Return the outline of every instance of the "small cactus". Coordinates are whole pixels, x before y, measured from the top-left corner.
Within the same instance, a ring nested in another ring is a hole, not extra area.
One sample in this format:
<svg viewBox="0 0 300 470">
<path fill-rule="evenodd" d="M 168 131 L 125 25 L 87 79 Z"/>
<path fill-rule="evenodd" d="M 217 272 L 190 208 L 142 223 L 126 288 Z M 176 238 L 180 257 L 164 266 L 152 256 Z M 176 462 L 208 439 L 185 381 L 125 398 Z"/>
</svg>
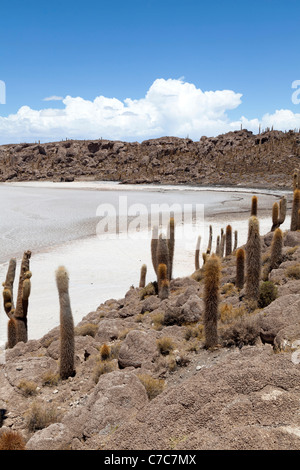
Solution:
<svg viewBox="0 0 300 470">
<path fill-rule="evenodd" d="M 238 232 L 236 229 L 234 232 L 234 246 L 233 251 L 236 251 L 238 243 Z"/>
<path fill-rule="evenodd" d="M 275 201 L 272 207 L 272 225 L 271 230 L 272 232 L 276 230 L 275 229 L 279 227 L 279 204 L 276 202 Z"/>
<path fill-rule="evenodd" d="M 69 294 L 69 277 L 65 267 L 61 266 L 56 270 L 56 282 L 59 294 L 60 314 L 60 377 L 64 380 L 71 376 L 75 376 L 74 357 L 75 348 L 74 331 L 74 325 Z"/>
<path fill-rule="evenodd" d="M 167 275 L 167 268 L 166 264 L 160 263 L 158 266 L 158 294 L 160 299 L 163 300 L 169 297 L 169 281 Z"/>
<path fill-rule="evenodd" d="M 250 216 L 257 216 L 258 199 L 256 195 L 254 195 L 253 197 L 252 195 L 251 206 L 251 211 Z"/>
<path fill-rule="evenodd" d="M 270 267 L 270 270 L 275 269 L 278 267 L 282 260 L 283 237 L 283 234 L 280 228 L 277 228 L 274 233 L 271 245 Z"/>
<path fill-rule="evenodd" d="M 169 258 L 168 267 L 168 277 L 169 281 L 172 279 L 173 269 L 174 249 L 175 247 L 175 221 L 174 217 L 171 217 L 169 221 L 168 228 L 167 241 Z"/>
<path fill-rule="evenodd" d="M 106 343 L 102 345 L 100 349 L 100 355 L 102 360 L 104 360 L 104 361 L 109 359 L 111 355 L 111 350 L 109 346 Z"/>
<path fill-rule="evenodd" d="M 280 199 L 279 204 L 279 221 L 278 219 L 279 225 L 280 225 L 284 223 L 286 216 L 287 204 L 287 200 L 285 196 L 284 197 Z"/>
<path fill-rule="evenodd" d="M 144 288 L 146 283 L 146 280 L 147 268 L 146 264 L 143 264 L 141 268 L 140 275 L 140 279 L 139 286 L 140 288 Z"/>
<path fill-rule="evenodd" d="M 168 245 L 167 240 L 164 234 L 160 234 L 158 239 L 157 250 L 157 267 L 161 264 L 165 264 L 167 268 L 167 276 L 169 279 L 169 256 Z"/>
<path fill-rule="evenodd" d="M 157 254 L 158 236 L 158 226 L 155 225 L 152 230 L 151 249 L 151 255 L 153 267 L 156 274 L 157 274 Z"/>
<path fill-rule="evenodd" d="M 30 283 L 31 274 L 29 266 L 31 255 L 31 251 L 26 251 L 23 255 L 20 271 L 18 291 L 16 306 L 14 313 L 14 317 L 17 322 L 17 342 L 24 341 L 22 342 L 27 342 L 28 338 L 27 323 L 27 319 L 28 307 L 30 291 Z"/>
<path fill-rule="evenodd" d="M 211 253 L 212 246 L 212 242 L 213 234 L 212 227 L 210 224 L 209 229 L 209 239 L 206 253 L 209 254 Z"/>
</svg>

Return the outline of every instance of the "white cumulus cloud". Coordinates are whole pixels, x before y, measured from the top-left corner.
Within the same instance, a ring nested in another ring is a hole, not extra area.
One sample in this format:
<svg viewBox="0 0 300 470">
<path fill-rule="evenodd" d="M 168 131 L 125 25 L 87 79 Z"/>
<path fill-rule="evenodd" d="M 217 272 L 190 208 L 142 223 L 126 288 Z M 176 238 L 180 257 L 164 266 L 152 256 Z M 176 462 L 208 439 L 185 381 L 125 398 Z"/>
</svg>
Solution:
<svg viewBox="0 0 300 470">
<path fill-rule="evenodd" d="M 128 141 L 159 137 L 167 135 L 182 137 L 188 136 L 196 141 L 203 135 L 211 136 L 238 129 L 242 126 L 257 133 L 260 123 L 262 128 L 274 126 L 274 128 L 283 129 L 300 127 L 300 115 L 288 110 L 277 111 L 272 115 L 267 114 L 261 119 L 248 120 L 245 116 L 238 121 L 231 121 L 228 116 L 228 112 L 240 106 L 242 95 L 232 90 L 203 91 L 191 83 L 186 82 L 182 79 L 156 79 L 143 98 L 139 99 L 128 98 L 123 101 L 116 98 L 110 98 L 103 96 L 97 96 L 93 101 L 78 97 L 67 96 L 62 99 L 63 109 L 49 108 L 35 110 L 27 106 L 21 107 L 17 112 L 6 117 L 0 117 L 0 143 L 18 142 L 47 141 L 61 140 L 65 138 L 80 139 L 97 139 L 101 137 L 114 140 L 118 139 Z M 45 101 L 54 101 L 62 98 L 55 96 L 49 97 Z"/>
</svg>

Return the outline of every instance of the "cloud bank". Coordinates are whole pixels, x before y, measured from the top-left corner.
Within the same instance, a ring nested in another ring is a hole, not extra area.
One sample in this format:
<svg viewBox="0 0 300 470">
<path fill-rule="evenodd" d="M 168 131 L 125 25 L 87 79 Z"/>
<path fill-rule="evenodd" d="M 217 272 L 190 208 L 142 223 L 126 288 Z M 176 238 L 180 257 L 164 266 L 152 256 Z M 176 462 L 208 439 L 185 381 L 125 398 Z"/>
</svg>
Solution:
<svg viewBox="0 0 300 470">
<path fill-rule="evenodd" d="M 242 123 L 243 127 L 257 133 L 260 123 L 262 128 L 274 126 L 277 130 L 286 130 L 300 127 L 300 114 L 296 114 L 289 110 L 279 110 L 272 114 L 267 114 L 260 119 L 248 119 L 243 116 L 237 121 L 231 121 L 228 116 L 228 112 L 240 106 L 242 95 L 231 90 L 203 91 L 191 83 L 187 83 L 182 79 L 156 79 L 147 92 L 144 98 L 138 99 L 127 98 L 123 102 L 116 98 L 110 98 L 103 96 L 98 96 L 92 101 L 77 97 L 66 96 L 62 101 L 64 108 L 48 108 L 37 110 L 33 109 L 28 106 L 22 106 L 17 112 L 6 117 L 0 117 L 0 143 L 29 142 L 40 140 L 44 142 L 65 139 L 95 139 L 104 138 L 114 140 L 136 141 L 168 135 L 191 138 L 196 141 L 203 135 L 212 136 L 239 129 Z M 55 95 L 45 99 L 47 101 L 62 99 Z"/>
</svg>

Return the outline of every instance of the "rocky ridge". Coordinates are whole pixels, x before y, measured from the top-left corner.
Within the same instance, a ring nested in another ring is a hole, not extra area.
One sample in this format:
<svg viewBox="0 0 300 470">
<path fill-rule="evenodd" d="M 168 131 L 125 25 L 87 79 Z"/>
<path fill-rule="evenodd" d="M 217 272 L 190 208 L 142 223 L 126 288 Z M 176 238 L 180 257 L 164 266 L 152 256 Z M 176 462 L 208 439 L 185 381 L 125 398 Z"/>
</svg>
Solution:
<svg viewBox="0 0 300 470">
<path fill-rule="evenodd" d="M 267 130 L 257 136 L 246 130 L 226 133 L 215 137 L 203 137 L 198 141 L 173 137 L 165 137 L 138 142 L 128 142 L 104 140 L 83 141 L 71 140 L 47 143 L 25 143 L 5 145 L 0 146 L 0 181 L 27 181 L 36 180 L 65 181 L 88 180 L 117 181 L 124 183 L 186 184 L 205 185 L 222 185 L 270 188 L 290 188 L 290 176 L 299 165 L 300 149 L 300 133 L 295 131 L 284 132 Z"/>
</svg>

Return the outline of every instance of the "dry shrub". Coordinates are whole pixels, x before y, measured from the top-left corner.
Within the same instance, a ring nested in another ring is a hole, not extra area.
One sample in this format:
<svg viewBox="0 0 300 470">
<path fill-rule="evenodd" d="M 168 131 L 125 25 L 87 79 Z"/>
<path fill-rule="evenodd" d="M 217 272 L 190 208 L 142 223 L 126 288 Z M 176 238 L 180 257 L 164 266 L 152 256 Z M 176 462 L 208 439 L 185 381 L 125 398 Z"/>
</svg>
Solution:
<svg viewBox="0 0 300 470">
<path fill-rule="evenodd" d="M 109 346 L 107 344 L 103 344 L 100 349 L 100 354 L 102 361 L 105 361 L 109 359 L 111 354 L 111 350 Z"/>
<path fill-rule="evenodd" d="M 18 384 L 18 388 L 23 394 L 23 395 L 27 397 L 32 396 L 37 394 L 37 385 L 36 383 L 32 381 L 28 381 L 24 379 Z"/>
<path fill-rule="evenodd" d="M 157 340 L 157 344 L 159 351 L 162 355 L 168 355 L 174 349 L 175 345 L 172 339 L 168 337 L 163 337 Z"/>
<path fill-rule="evenodd" d="M 278 290 L 274 283 L 271 281 L 265 281 L 260 284 L 260 294 L 258 302 L 258 307 L 260 308 L 264 308 L 267 306 L 276 299 L 278 294 Z"/>
<path fill-rule="evenodd" d="M 114 362 L 105 360 L 106 361 L 99 360 L 95 366 L 94 368 L 93 375 L 93 379 L 95 383 L 98 383 L 100 376 L 107 373 L 114 371 L 116 369 L 116 365 Z"/>
<path fill-rule="evenodd" d="M 47 371 L 42 377 L 42 385 L 45 386 L 53 386 L 58 384 L 60 377 L 58 373 L 55 373 L 50 370 L 51 371 Z"/>
<path fill-rule="evenodd" d="M 220 322 L 223 323 L 227 324 L 232 322 L 241 317 L 246 313 L 246 311 L 244 307 L 235 307 L 231 304 L 224 303 L 220 305 L 219 314 L 220 312 Z"/>
<path fill-rule="evenodd" d="M 21 433 L 17 431 L 9 430 L 4 430 L 0 435 L 0 450 L 25 450 L 26 446 L 25 441 Z"/>
<path fill-rule="evenodd" d="M 138 377 L 141 382 L 144 386 L 146 390 L 149 399 L 151 400 L 157 396 L 164 390 L 165 386 L 165 381 L 162 379 L 156 379 L 151 376 L 147 374 L 142 374 L 138 375 Z"/>
<path fill-rule="evenodd" d="M 232 346 L 236 346 L 241 347 L 247 345 L 255 345 L 256 341 L 259 336 L 260 328 L 260 323 L 257 317 L 249 316 L 248 315 L 239 318 L 231 325 L 224 330 L 220 335 L 223 346 L 228 347 Z"/>
<path fill-rule="evenodd" d="M 164 313 L 160 312 L 153 314 L 151 317 L 152 322 L 153 326 L 154 329 L 159 331 L 160 330 L 163 328 L 164 318 Z"/>
<path fill-rule="evenodd" d="M 99 328 L 100 327 L 96 324 L 92 323 L 87 323 L 80 326 L 77 326 L 74 331 L 75 335 L 78 336 L 90 336 L 95 337 L 96 334 Z"/>
<path fill-rule="evenodd" d="M 294 265 L 288 267 L 285 272 L 286 276 L 291 278 L 299 280 L 300 278 L 300 264 L 298 263 Z"/>
<path fill-rule="evenodd" d="M 58 422 L 59 418 L 59 414 L 57 410 L 54 406 L 48 406 L 44 404 L 46 403 L 41 404 L 37 403 L 33 403 L 31 407 L 27 412 L 25 416 L 26 425 L 28 430 L 32 432 L 43 429 L 53 423 Z"/>
</svg>

